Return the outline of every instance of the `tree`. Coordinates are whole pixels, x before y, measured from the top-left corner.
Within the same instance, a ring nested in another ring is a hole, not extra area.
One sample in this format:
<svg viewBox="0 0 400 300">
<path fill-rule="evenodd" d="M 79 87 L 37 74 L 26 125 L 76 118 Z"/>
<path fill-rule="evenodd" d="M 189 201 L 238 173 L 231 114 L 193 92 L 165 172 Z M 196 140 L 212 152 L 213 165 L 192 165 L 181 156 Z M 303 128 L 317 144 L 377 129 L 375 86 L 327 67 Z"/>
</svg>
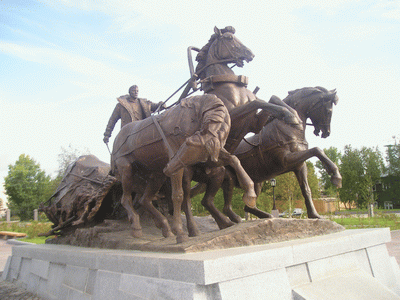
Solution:
<svg viewBox="0 0 400 300">
<path fill-rule="evenodd" d="M 8 174 L 5 178 L 5 190 L 8 197 L 8 201 L 10 210 L 17 214 L 22 220 L 30 220 L 33 216 L 33 210 L 38 208 L 39 204 L 47 199 L 51 193 L 50 184 L 51 179 L 50 176 L 46 175 L 44 171 L 40 169 L 40 165 L 27 155 L 21 154 L 14 165 L 9 165 L 9 169 Z"/>
<path fill-rule="evenodd" d="M 399 206 L 400 202 L 400 147 L 395 138 L 394 145 L 387 145 L 386 154 L 386 159 L 387 165 L 385 169 L 386 174 L 381 179 L 381 188 L 378 190 L 379 202 L 382 207 L 385 201 L 391 201 L 395 206 Z"/>
<path fill-rule="evenodd" d="M 400 143 L 399 145 L 394 137 L 394 145 L 387 145 L 386 154 L 386 158 L 387 166 L 386 170 L 388 174 L 388 175 L 399 176 L 400 176 Z"/>
<path fill-rule="evenodd" d="M 340 201 L 344 203 L 346 208 L 350 209 L 351 205 L 356 201 L 359 188 L 359 179 L 363 176 L 364 172 L 361 159 L 357 150 L 353 150 L 350 145 L 345 145 L 344 153 L 341 159 L 340 170 L 342 177 L 342 188 L 339 189 Z"/>
<path fill-rule="evenodd" d="M 57 177 L 63 177 L 64 174 L 69 165 L 75 161 L 81 156 L 90 154 L 90 151 L 87 149 L 82 150 L 75 148 L 70 144 L 67 148 L 61 147 L 61 152 L 58 156 L 58 160 L 59 166 L 58 173 Z"/>
<path fill-rule="evenodd" d="M 347 204 L 349 209 L 352 203 L 356 202 L 358 207 L 365 207 L 374 200 L 373 193 L 373 187 L 382 175 L 383 165 L 383 161 L 382 156 L 378 149 L 379 148 L 370 148 L 364 147 L 360 150 L 354 149 L 349 145 L 344 148 L 344 153 L 341 159 L 340 170 L 343 179 L 342 183 L 342 187 L 339 191 L 341 202 Z"/>
<path fill-rule="evenodd" d="M 327 173 L 322 163 L 318 160 L 316 163 L 316 167 L 318 168 L 321 178 L 322 186 L 326 195 L 333 196 L 337 196 L 338 192 L 336 186 L 332 184 L 331 179 L 331 175 Z M 325 153 L 332 162 L 339 166 L 341 155 L 340 151 L 335 147 L 331 147 L 329 148 L 324 150 Z"/>
<path fill-rule="evenodd" d="M 90 154 L 89 150 L 87 149 L 82 150 L 75 148 L 70 144 L 67 148 L 61 147 L 61 152 L 58 156 L 58 161 L 59 167 L 57 172 L 57 176 L 55 178 L 51 180 L 51 189 L 54 193 L 59 185 L 60 184 L 65 172 L 70 164 L 74 162 L 81 156 Z"/>
<path fill-rule="evenodd" d="M 288 203 L 282 207 L 285 211 L 287 209 L 291 210 L 295 208 L 295 200 L 304 200 L 299 184 L 295 175 L 293 172 L 288 172 L 277 177 L 277 184 L 275 190 L 277 200 L 284 200 Z M 319 180 L 316 176 L 314 166 L 312 162 L 306 161 L 307 170 L 308 172 L 307 177 L 308 181 L 311 191 L 313 199 L 319 198 L 320 194 L 319 187 Z"/>
</svg>

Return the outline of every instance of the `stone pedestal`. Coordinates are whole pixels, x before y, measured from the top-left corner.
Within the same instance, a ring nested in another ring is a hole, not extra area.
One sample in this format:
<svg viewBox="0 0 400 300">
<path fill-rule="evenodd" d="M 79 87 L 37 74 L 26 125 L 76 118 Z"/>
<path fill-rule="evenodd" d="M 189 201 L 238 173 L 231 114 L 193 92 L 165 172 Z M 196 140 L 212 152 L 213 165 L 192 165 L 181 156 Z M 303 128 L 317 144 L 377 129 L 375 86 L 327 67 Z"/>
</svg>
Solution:
<svg viewBox="0 0 400 300">
<path fill-rule="evenodd" d="M 400 270 L 394 258 L 389 257 L 385 243 L 390 242 L 390 230 L 386 229 L 373 229 L 348 230 L 327 235 L 269 244 L 191 253 L 164 253 L 122 250 L 110 250 L 58 245 L 31 245 L 15 246 L 3 273 L 3 278 L 17 283 L 46 299 L 214 299 L 400 299 Z"/>
</svg>

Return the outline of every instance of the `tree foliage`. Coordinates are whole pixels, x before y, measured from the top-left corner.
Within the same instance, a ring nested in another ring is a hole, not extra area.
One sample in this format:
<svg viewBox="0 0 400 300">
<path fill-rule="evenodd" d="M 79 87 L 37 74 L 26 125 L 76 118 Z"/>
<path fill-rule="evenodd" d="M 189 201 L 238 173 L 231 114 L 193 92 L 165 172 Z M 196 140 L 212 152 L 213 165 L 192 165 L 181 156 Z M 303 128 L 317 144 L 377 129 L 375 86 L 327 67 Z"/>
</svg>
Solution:
<svg viewBox="0 0 400 300">
<path fill-rule="evenodd" d="M 76 148 L 70 144 L 67 148 L 63 147 L 61 147 L 61 152 L 58 156 L 58 162 L 59 166 L 58 171 L 58 176 L 56 177 L 63 177 L 64 174 L 69 165 L 75 161 L 81 156 L 90 154 L 90 151 L 87 149 L 82 150 Z"/>
<path fill-rule="evenodd" d="M 396 206 L 400 206 L 400 147 L 395 138 L 394 145 L 387 145 L 386 154 L 386 159 L 387 165 L 385 169 L 385 176 L 382 177 L 381 188 L 378 192 L 380 205 L 383 206 L 385 201 L 390 201 Z"/>
<path fill-rule="evenodd" d="M 89 150 L 87 149 L 81 150 L 76 148 L 70 144 L 67 148 L 63 147 L 61 147 L 61 152 L 58 156 L 57 160 L 59 165 L 57 173 L 57 175 L 51 182 L 51 189 L 54 193 L 59 185 L 60 184 L 65 172 L 70 164 L 74 162 L 81 156 L 90 154 Z"/>
<path fill-rule="evenodd" d="M 14 165 L 9 165 L 9 169 L 8 174 L 5 178 L 5 190 L 8 197 L 8 201 L 10 210 L 18 215 L 21 220 L 30 220 L 33 216 L 33 210 L 38 208 L 38 207 L 41 202 L 45 202 L 52 192 L 50 184 L 51 178 L 41 169 L 39 164 L 35 162 L 32 158 L 22 153 Z"/>
<path fill-rule="evenodd" d="M 341 202 L 345 203 L 349 208 L 351 204 L 356 203 L 358 207 L 365 207 L 374 200 L 373 192 L 373 187 L 382 175 L 383 167 L 383 160 L 381 154 L 377 148 L 370 148 L 364 147 L 360 150 L 354 149 L 349 145 L 344 148 L 344 153 L 341 159 L 340 170 L 343 180 L 341 189 L 339 189 L 340 198 Z"/>
<path fill-rule="evenodd" d="M 337 190 L 336 186 L 332 184 L 331 179 L 331 177 L 325 169 L 322 163 L 318 160 L 316 163 L 316 167 L 318 170 L 321 177 L 320 179 L 322 184 L 323 189 L 325 194 L 329 196 L 337 196 L 338 191 Z M 331 147 L 327 149 L 324 149 L 325 154 L 327 155 L 330 160 L 338 166 L 340 165 L 341 154 L 339 150 L 335 147 Z"/>
<path fill-rule="evenodd" d="M 296 200 L 304 200 L 301 190 L 300 186 L 294 173 L 293 172 L 290 172 L 280 175 L 276 178 L 277 182 L 275 190 L 276 199 L 287 201 L 283 208 L 284 210 L 289 209 L 293 209 L 295 205 Z M 308 181 L 311 191 L 313 200 L 320 197 L 319 184 L 319 180 L 316 175 L 314 166 L 312 162 L 306 161 L 307 170 L 308 172 L 307 177 Z"/>
<path fill-rule="evenodd" d="M 386 154 L 386 160 L 387 164 L 386 171 L 388 175 L 396 176 L 400 176 L 400 144 L 398 144 L 396 140 L 395 138 L 394 145 L 387 145 Z"/>
</svg>

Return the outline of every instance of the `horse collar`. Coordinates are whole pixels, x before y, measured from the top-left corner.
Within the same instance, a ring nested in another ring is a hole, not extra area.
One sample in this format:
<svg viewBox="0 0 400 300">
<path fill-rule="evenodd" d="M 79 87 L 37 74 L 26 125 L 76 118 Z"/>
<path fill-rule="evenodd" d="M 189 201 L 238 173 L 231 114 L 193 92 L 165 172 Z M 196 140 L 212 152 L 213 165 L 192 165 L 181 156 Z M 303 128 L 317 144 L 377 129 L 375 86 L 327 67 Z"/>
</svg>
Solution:
<svg viewBox="0 0 400 300">
<path fill-rule="evenodd" d="M 248 78 L 247 76 L 231 74 L 223 74 L 219 75 L 213 75 L 206 78 L 200 81 L 201 83 L 201 89 L 206 93 L 214 89 L 214 83 L 234 83 L 240 86 L 247 87 L 248 83 Z"/>
</svg>

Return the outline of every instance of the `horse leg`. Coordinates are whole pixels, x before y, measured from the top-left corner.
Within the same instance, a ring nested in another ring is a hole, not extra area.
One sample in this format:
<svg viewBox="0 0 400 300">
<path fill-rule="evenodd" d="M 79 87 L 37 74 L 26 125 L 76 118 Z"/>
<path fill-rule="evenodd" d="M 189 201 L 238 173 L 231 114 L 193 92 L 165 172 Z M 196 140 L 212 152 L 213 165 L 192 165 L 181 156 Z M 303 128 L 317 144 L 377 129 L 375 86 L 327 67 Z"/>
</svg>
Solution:
<svg viewBox="0 0 400 300">
<path fill-rule="evenodd" d="M 208 186 L 204 183 L 200 183 L 200 182 L 195 185 L 196 186 L 191 187 L 190 196 L 192 198 L 196 196 L 197 195 L 204 193 L 206 190 L 206 186 Z"/>
<path fill-rule="evenodd" d="M 128 219 L 131 224 L 132 230 L 132 235 L 135 237 L 142 237 L 142 230 L 139 219 L 139 216 L 133 207 L 132 199 L 133 185 L 133 175 L 132 164 L 126 159 L 122 158 L 118 158 L 116 162 L 117 168 L 118 168 L 118 172 L 121 176 L 121 181 L 122 185 L 123 193 L 121 200 L 121 204 L 126 210 L 128 214 Z"/>
<path fill-rule="evenodd" d="M 308 159 L 315 156 L 321 161 L 324 166 L 326 170 L 331 176 L 331 182 L 339 189 L 342 185 L 342 178 L 339 172 L 338 168 L 326 155 L 323 150 L 317 147 L 316 147 L 302 151 L 295 152 L 291 153 L 285 157 L 285 165 L 290 166 L 294 166 L 301 162 L 303 162 Z"/>
<path fill-rule="evenodd" d="M 200 232 L 195 221 L 194 220 L 193 214 L 191 208 L 191 180 L 193 176 L 193 170 L 190 168 L 186 168 L 185 167 L 182 181 L 183 189 L 183 199 L 182 208 L 184 211 L 186 216 L 187 226 L 188 232 L 190 237 L 196 236 L 200 236 Z"/>
<path fill-rule="evenodd" d="M 245 192 L 242 199 L 246 205 L 252 208 L 256 206 L 257 195 L 254 189 L 254 184 L 250 177 L 245 171 L 241 165 L 240 160 L 236 156 L 232 155 L 223 148 L 222 147 L 220 154 L 220 159 L 225 162 L 229 165 L 235 170 L 239 183 L 241 187 Z"/>
<path fill-rule="evenodd" d="M 171 176 L 172 195 L 173 207 L 174 207 L 173 218 L 172 230 L 177 236 L 177 243 L 181 243 L 188 240 L 188 236 L 184 233 L 182 223 L 181 215 L 181 211 L 183 199 L 183 191 L 182 184 L 184 168 L 182 168 L 172 175 Z"/>
<path fill-rule="evenodd" d="M 224 180 L 222 184 L 224 203 L 223 213 L 228 216 L 230 220 L 236 223 L 240 223 L 242 220 L 242 218 L 234 212 L 232 208 L 232 204 L 233 190 L 235 185 L 234 180 L 234 175 L 228 170 L 226 170 Z"/>
<path fill-rule="evenodd" d="M 273 215 L 270 214 L 257 208 L 258 207 L 251 208 L 246 205 L 244 208 L 244 211 L 252 214 L 258 217 L 259 218 L 273 218 Z M 258 198 L 259 194 L 260 195 L 262 187 L 262 183 L 255 183 L 255 190 Z"/>
<path fill-rule="evenodd" d="M 258 98 L 251 102 L 257 101 L 261 109 L 268 111 L 272 116 L 282 120 L 287 124 L 296 126 L 300 129 L 303 129 L 302 122 L 297 113 L 294 109 L 290 107 L 285 103 L 277 96 L 272 96 L 269 102 L 267 102 Z"/>
<path fill-rule="evenodd" d="M 152 214 L 154 220 L 157 227 L 162 229 L 162 233 L 164 237 L 168 237 L 173 236 L 173 234 L 169 225 L 168 221 L 164 215 L 158 210 L 153 206 L 152 201 L 154 197 L 159 190 L 163 184 L 165 180 L 165 175 L 158 175 L 152 174 L 149 180 L 142 197 L 139 202 Z"/>
<path fill-rule="evenodd" d="M 216 222 L 219 228 L 222 229 L 229 227 L 235 224 L 230 220 L 216 208 L 214 204 L 214 200 L 215 196 L 222 184 L 225 176 L 224 167 L 216 167 L 218 168 L 213 168 L 213 172 L 209 178 L 208 178 L 206 191 L 201 203 L 210 213 Z"/>
<path fill-rule="evenodd" d="M 294 171 L 301 189 L 303 197 L 305 198 L 305 203 L 307 210 L 308 218 L 322 219 L 322 218 L 317 212 L 312 201 L 312 197 L 311 190 L 308 183 L 307 174 L 307 167 L 305 163 L 301 163 L 301 167 Z"/>
</svg>

